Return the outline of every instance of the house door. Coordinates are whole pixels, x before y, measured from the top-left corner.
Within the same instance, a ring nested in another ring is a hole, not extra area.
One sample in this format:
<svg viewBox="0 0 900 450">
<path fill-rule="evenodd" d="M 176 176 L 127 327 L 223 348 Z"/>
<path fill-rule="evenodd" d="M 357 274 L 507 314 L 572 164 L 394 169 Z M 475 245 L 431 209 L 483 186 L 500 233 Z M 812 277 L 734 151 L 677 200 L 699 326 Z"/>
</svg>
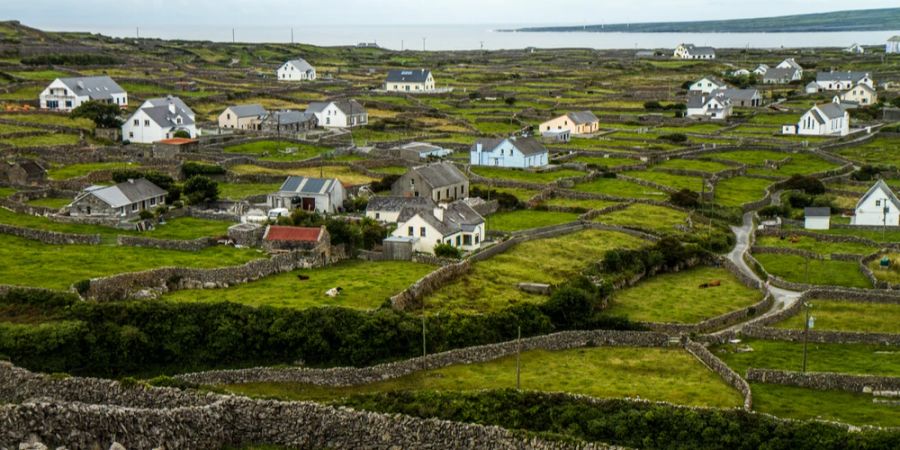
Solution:
<svg viewBox="0 0 900 450">
<path fill-rule="evenodd" d="M 316 208 L 316 203 L 315 198 L 302 198 L 301 201 L 301 208 L 305 211 L 314 211 Z"/>
</svg>

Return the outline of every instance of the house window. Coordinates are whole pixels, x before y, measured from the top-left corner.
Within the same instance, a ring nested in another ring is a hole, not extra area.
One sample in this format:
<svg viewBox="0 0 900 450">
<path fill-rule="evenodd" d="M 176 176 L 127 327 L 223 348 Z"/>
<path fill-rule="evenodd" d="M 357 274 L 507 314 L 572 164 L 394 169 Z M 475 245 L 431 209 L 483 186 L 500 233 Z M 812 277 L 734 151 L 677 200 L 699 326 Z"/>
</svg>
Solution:
<svg viewBox="0 0 900 450">
<path fill-rule="evenodd" d="M 138 210 L 138 204 L 136 203 L 134 204 L 132 204 L 132 212 L 134 212 Z"/>
<path fill-rule="evenodd" d="M 463 237 L 463 245 L 467 246 L 471 246 L 472 244 L 472 236 L 468 234 L 465 234 Z"/>
<path fill-rule="evenodd" d="M 145 126 L 149 127 L 150 125 L 150 120 L 145 120 L 144 122 L 144 126 Z"/>
<path fill-rule="evenodd" d="M 461 236 L 457 235 L 456 238 L 456 245 L 458 248 L 461 244 Z"/>
<path fill-rule="evenodd" d="M 480 238 L 478 234 L 475 234 L 474 237 L 474 241 L 476 245 L 480 243 Z"/>
<path fill-rule="evenodd" d="M 881 206 L 881 200 L 876 200 L 876 204 L 874 205 L 878 206 Z"/>
<path fill-rule="evenodd" d="M 156 204 L 156 200 L 157 199 L 154 198 L 150 199 L 150 204 L 151 206 L 155 206 Z"/>
<path fill-rule="evenodd" d="M 410 226 L 408 228 L 408 236 L 412 237 L 413 235 L 414 237 L 414 227 Z"/>
<path fill-rule="evenodd" d="M 133 132 L 129 132 L 129 138 L 134 138 L 134 134 Z"/>
<path fill-rule="evenodd" d="M 375 218 L 378 219 L 380 219 L 380 213 L 375 212 L 377 213 L 375 213 Z"/>
<path fill-rule="evenodd" d="M 420 227 L 420 236 L 422 237 L 426 237 L 426 228 L 424 227 Z"/>
<path fill-rule="evenodd" d="M 140 124 L 140 123 L 138 119 L 134 119 L 133 124 L 135 126 L 139 126 Z"/>
</svg>

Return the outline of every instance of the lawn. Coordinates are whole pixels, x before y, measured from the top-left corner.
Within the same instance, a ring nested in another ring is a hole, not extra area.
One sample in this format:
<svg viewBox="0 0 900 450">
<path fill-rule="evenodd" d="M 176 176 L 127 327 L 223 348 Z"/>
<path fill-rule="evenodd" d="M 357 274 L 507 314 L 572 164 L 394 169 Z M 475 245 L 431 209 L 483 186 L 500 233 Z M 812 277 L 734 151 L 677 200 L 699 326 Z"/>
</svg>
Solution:
<svg viewBox="0 0 900 450">
<path fill-rule="evenodd" d="M 790 238 L 782 238 L 775 236 L 761 236 L 756 238 L 756 245 L 766 247 L 780 247 L 804 250 L 814 252 L 826 256 L 836 253 L 854 254 L 861 255 L 869 255 L 878 249 L 864 244 L 849 242 L 843 243 L 819 241 L 812 237 L 806 236 L 794 236 Z"/>
<path fill-rule="evenodd" d="M 36 147 L 55 146 L 74 145 L 79 143 L 80 139 L 78 135 L 61 133 L 49 133 L 33 136 L 28 136 L 5 139 L 0 139 L 0 143 L 7 144 L 17 147 Z"/>
<path fill-rule="evenodd" d="M 600 210 L 616 204 L 616 202 L 596 199 L 577 199 L 561 197 L 554 197 L 541 203 L 543 206 L 549 206 L 579 208 L 589 210 Z"/>
<path fill-rule="evenodd" d="M 366 262 L 359 260 L 351 260 L 323 268 L 296 271 L 270 276 L 260 280 L 223 289 L 178 291 L 164 296 L 169 300 L 183 302 L 232 302 L 255 306 L 270 306 L 300 309 L 327 306 L 335 306 L 366 310 L 376 309 L 391 297 L 437 268 L 430 265 L 405 261 Z M 335 298 L 326 297 L 325 291 L 335 287 L 343 288 L 341 295 Z M 298 280 L 298 275 L 309 276 L 307 280 Z"/>
<path fill-rule="evenodd" d="M 887 230 L 883 231 L 862 229 L 855 228 L 832 228 L 828 230 L 816 230 L 816 233 L 844 236 L 856 236 L 866 238 L 878 242 L 900 242 L 900 231 L 896 230 Z"/>
<path fill-rule="evenodd" d="M 615 292 L 608 313 L 615 316 L 625 316 L 634 321 L 666 323 L 695 323 L 752 305 L 762 299 L 762 294 L 757 290 L 747 287 L 726 270 L 712 267 L 699 267 L 690 270 L 656 276 L 640 283 L 634 287 Z M 699 285 L 720 280 L 721 286 L 701 289 Z"/>
<path fill-rule="evenodd" d="M 531 189 L 517 188 L 494 186 L 490 186 L 482 184 L 472 184 L 471 188 L 478 188 L 482 190 L 494 190 L 501 193 L 511 194 L 524 203 L 536 195 L 541 191 Z"/>
<path fill-rule="evenodd" d="M 808 280 L 810 284 L 819 285 L 841 286 L 859 288 L 873 288 L 868 280 L 860 271 L 856 262 L 828 260 L 821 261 L 813 259 L 808 261 Z M 794 255 L 760 254 L 753 254 L 768 272 L 788 281 L 803 283 L 807 282 L 806 258 Z"/>
<path fill-rule="evenodd" d="M 84 118 L 71 118 L 70 116 L 62 114 L 51 114 L 32 113 L 28 114 L 10 114 L 0 115 L 0 118 L 15 120 L 21 122 L 43 125 L 58 125 L 92 130 L 96 127 L 92 120 Z M 38 93 L 44 89 L 44 87 L 39 87 Z M 36 95 L 32 98 L 36 99 L 38 95 Z"/>
<path fill-rule="evenodd" d="M 863 344 L 825 344 L 809 343 L 808 347 L 807 366 L 810 372 L 827 372 L 898 377 L 900 373 L 900 350 L 895 347 Z M 749 367 L 795 371 L 802 371 L 803 343 L 768 340 L 745 339 L 739 346 L 748 345 L 754 351 L 734 353 L 730 344 L 714 347 L 713 352 L 742 376 Z"/>
<path fill-rule="evenodd" d="M 198 267 L 217 267 L 237 265 L 262 256 L 254 250 L 239 250 L 228 247 L 213 247 L 197 252 L 185 252 L 147 248 L 108 246 L 66 245 L 51 245 L 7 235 L 0 235 L 0 261 L 14 261 L 14 263 L 0 265 L 0 284 L 40 287 L 51 289 L 67 289 L 75 282 L 90 278 L 168 266 Z"/>
<path fill-rule="evenodd" d="M 703 189 L 703 179 L 699 177 L 672 174 L 664 172 L 660 172 L 652 171 L 643 171 L 627 172 L 625 175 L 649 181 L 672 188 L 676 190 L 687 189 L 696 192 L 701 192 Z"/>
<path fill-rule="evenodd" d="M 68 205 L 74 199 L 68 198 L 62 198 L 46 197 L 32 200 L 27 202 L 29 205 L 43 207 L 58 209 Z"/>
<path fill-rule="evenodd" d="M 610 225 L 616 225 L 660 232 L 675 232 L 675 225 L 686 225 L 688 214 L 683 212 L 666 207 L 639 203 L 636 203 L 629 206 L 625 209 L 597 216 L 594 221 Z"/>
<path fill-rule="evenodd" d="M 767 161 L 782 161 L 789 157 L 794 156 L 794 154 L 763 150 L 740 150 L 724 152 L 704 154 L 708 158 L 718 159 L 732 161 L 745 164 L 762 166 Z"/>
<path fill-rule="evenodd" d="M 227 153 L 246 154 L 262 157 L 261 159 L 277 161 L 304 160 L 312 158 L 320 155 L 331 150 L 329 147 L 298 143 L 289 141 L 265 140 L 225 147 L 223 150 Z M 294 149 L 292 153 L 284 153 L 288 147 Z"/>
<path fill-rule="evenodd" d="M 587 175 L 583 172 L 569 169 L 563 169 L 554 171 L 534 172 L 517 169 L 512 169 L 489 167 L 479 166 L 481 167 L 472 167 L 472 171 L 476 174 L 489 179 L 500 179 L 527 182 L 539 184 L 548 184 L 562 178 L 577 177 Z"/>
<path fill-rule="evenodd" d="M 312 167 L 292 169 L 271 169 L 253 165 L 235 165 L 229 169 L 232 172 L 239 175 L 249 175 L 262 174 L 267 175 L 300 176 L 313 177 L 336 178 L 346 185 L 358 185 L 371 183 L 375 179 L 366 175 L 352 171 L 348 166 L 334 166 Z"/>
<path fill-rule="evenodd" d="M 572 278 L 590 265 L 601 260 L 605 251 L 613 249 L 634 249 L 646 245 L 645 241 L 623 233 L 592 230 L 586 230 L 557 237 L 530 241 L 520 244 L 505 252 L 475 264 L 472 271 L 427 297 L 425 306 L 432 311 L 440 311 L 481 313 L 499 310 L 521 302 L 539 303 L 545 301 L 547 297 L 523 292 L 516 287 L 519 282 L 527 282 L 556 284 Z"/>
<path fill-rule="evenodd" d="M 508 212 L 499 212 L 489 216 L 486 219 L 486 231 L 492 231 L 511 232 L 534 228 L 538 228 L 572 222 L 578 220 L 579 214 L 574 213 L 550 211 L 528 210 L 517 210 Z"/>
<path fill-rule="evenodd" d="M 837 150 L 837 153 L 844 157 L 863 164 L 886 165 L 891 165 L 896 167 L 900 167 L 900 138 L 894 137 L 884 137 L 880 136 L 872 140 L 862 144 Z"/>
<path fill-rule="evenodd" d="M 63 180 L 75 178 L 87 175 L 93 172 L 102 170 L 135 169 L 141 166 L 137 164 L 124 162 L 102 162 L 98 163 L 88 163 L 74 164 L 52 168 L 48 170 L 48 178 L 55 180 Z"/>
<path fill-rule="evenodd" d="M 811 314 L 815 319 L 813 327 L 817 330 L 842 331 L 850 331 L 900 334 L 900 304 L 887 304 L 864 302 L 854 302 L 817 299 L 808 302 L 812 305 Z M 777 328 L 796 329 L 803 329 L 805 324 L 805 313 L 802 312 L 776 325 Z"/>
<path fill-rule="evenodd" d="M 596 397 L 628 397 L 696 406 L 737 407 L 742 401 L 740 394 L 727 385 L 714 373 L 706 368 L 691 355 L 680 349 L 620 347 L 593 347 L 552 352 L 541 350 L 528 351 L 521 354 L 521 389 L 548 392 L 565 392 Z M 271 397 L 287 400 L 309 400 L 326 401 L 363 393 L 408 390 L 472 391 L 491 389 L 513 388 L 516 384 L 516 357 L 512 356 L 492 361 L 465 365 L 461 364 L 361 386 L 333 388 L 293 383 L 259 383 L 222 386 L 227 390 L 234 393 L 258 397 Z"/>
<path fill-rule="evenodd" d="M 751 387 L 753 395 L 754 410 L 782 417 L 803 420 L 814 419 L 840 422 L 860 426 L 900 427 L 900 409 L 896 405 L 874 404 L 872 394 L 853 393 L 842 391 L 825 391 L 789 386 L 753 383 Z"/>
<path fill-rule="evenodd" d="M 0 186 L 0 198 L 5 198 L 13 194 L 18 191 L 14 188 L 8 187 L 4 187 Z"/>
<path fill-rule="evenodd" d="M 784 155 L 790 157 L 790 162 L 783 165 L 777 170 L 765 168 L 766 169 L 752 168 L 747 172 L 750 174 L 787 177 L 797 174 L 805 175 L 822 172 L 838 168 L 839 165 L 826 161 L 818 156 L 807 153 L 795 153 Z"/>
<path fill-rule="evenodd" d="M 584 163 L 584 164 L 602 167 L 614 167 L 641 164 L 640 160 L 628 158 L 608 157 L 584 155 L 582 154 L 570 160 L 570 162 Z"/>
<path fill-rule="evenodd" d="M 690 170 L 714 173 L 728 169 L 732 167 L 725 164 L 713 161 L 709 161 L 688 159 L 671 159 L 660 164 L 656 167 L 672 169 Z"/>
<path fill-rule="evenodd" d="M 582 192 L 601 194 L 624 198 L 636 198 L 662 200 L 667 199 L 668 195 L 658 190 L 625 180 L 616 178 L 598 178 L 589 182 L 576 184 L 574 190 Z"/>
<path fill-rule="evenodd" d="M 251 196 L 267 194 L 277 191 L 280 187 L 282 183 L 219 183 L 219 189 L 220 197 L 225 199 L 236 200 L 241 200 Z"/>
<path fill-rule="evenodd" d="M 773 182 L 769 180 L 746 177 L 735 177 L 720 181 L 716 184 L 714 198 L 716 203 L 725 206 L 739 207 L 744 204 L 760 200 L 764 198 L 766 194 L 766 190 Z"/>
</svg>

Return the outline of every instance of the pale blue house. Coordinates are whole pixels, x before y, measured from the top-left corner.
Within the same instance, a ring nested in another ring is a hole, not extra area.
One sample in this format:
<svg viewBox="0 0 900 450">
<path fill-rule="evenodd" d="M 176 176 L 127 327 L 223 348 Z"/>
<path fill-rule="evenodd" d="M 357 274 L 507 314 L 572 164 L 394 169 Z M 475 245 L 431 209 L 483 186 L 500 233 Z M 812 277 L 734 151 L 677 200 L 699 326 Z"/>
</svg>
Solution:
<svg viewBox="0 0 900 450">
<path fill-rule="evenodd" d="M 521 138 L 512 137 L 497 139 L 479 139 L 470 150 L 470 164 L 481 166 L 491 166 L 511 168 L 525 168 L 546 166 L 549 162 L 549 152 L 541 143 L 531 138 Z"/>
</svg>

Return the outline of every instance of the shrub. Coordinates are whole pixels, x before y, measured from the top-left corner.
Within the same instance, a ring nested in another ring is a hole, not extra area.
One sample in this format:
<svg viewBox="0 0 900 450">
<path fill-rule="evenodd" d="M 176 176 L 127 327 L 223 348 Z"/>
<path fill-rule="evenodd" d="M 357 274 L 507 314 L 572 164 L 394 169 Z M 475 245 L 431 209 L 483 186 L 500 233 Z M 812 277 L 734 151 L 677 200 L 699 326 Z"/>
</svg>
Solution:
<svg viewBox="0 0 900 450">
<path fill-rule="evenodd" d="M 697 208 L 700 204 L 700 198 L 699 194 L 688 189 L 681 189 L 681 190 L 670 194 L 670 202 L 678 206 L 685 208 Z"/>
<path fill-rule="evenodd" d="M 178 130 L 173 134 L 173 138 L 179 138 L 190 139 L 191 137 L 191 133 L 185 130 Z"/>
<path fill-rule="evenodd" d="M 145 210 L 141 210 L 139 214 L 139 218 L 142 220 L 149 220 L 154 218 L 154 214 L 150 210 L 144 209 Z"/>
<path fill-rule="evenodd" d="M 667 134 L 659 136 L 658 139 L 668 141 L 674 143 L 684 143 L 688 141 L 688 136 L 682 133 L 670 133 L 672 134 Z"/>
<path fill-rule="evenodd" d="M 97 127 L 104 128 L 120 128 L 123 122 L 120 118 L 121 110 L 119 106 L 115 104 L 105 103 L 91 100 L 83 103 L 71 111 L 70 117 L 75 118 L 87 118 L 94 122 Z"/>
<path fill-rule="evenodd" d="M 821 181 L 814 177 L 799 175 L 794 175 L 785 182 L 785 189 L 793 189 L 800 190 L 808 194 L 813 195 L 824 194 L 826 190 L 825 186 Z"/>
<path fill-rule="evenodd" d="M 657 111 L 662 110 L 664 109 L 660 102 L 658 101 L 648 101 L 643 104 L 644 109 L 648 110 L 649 111 Z"/>
<path fill-rule="evenodd" d="M 459 259 L 462 255 L 460 249 L 457 248 L 449 244 L 442 243 L 435 246 L 434 249 L 435 256 L 443 258 Z"/>
<path fill-rule="evenodd" d="M 386 192 L 391 190 L 392 186 L 401 176 L 393 174 L 391 175 L 386 175 L 380 180 L 372 183 L 371 187 L 374 192 Z"/>
<path fill-rule="evenodd" d="M 199 175 L 211 176 L 218 175 L 223 175 L 227 172 L 223 167 L 216 165 L 199 163 L 190 161 L 183 164 L 181 169 L 182 175 L 186 180 L 194 176 Z"/>
<path fill-rule="evenodd" d="M 218 183 L 205 176 L 199 175 L 194 175 L 185 182 L 183 190 L 190 204 L 198 204 L 214 202 L 218 199 L 219 194 Z"/>
<path fill-rule="evenodd" d="M 525 204 L 518 199 L 515 195 L 490 189 L 483 189 L 476 187 L 470 187 L 470 196 L 485 199 L 496 200 L 498 203 L 498 209 L 502 211 L 510 211 L 524 208 Z"/>
<path fill-rule="evenodd" d="M 48 65 L 82 66 L 91 65 L 118 65 L 123 63 L 119 59 L 110 56 L 98 54 L 49 54 L 45 55 L 39 55 L 22 58 L 21 63 L 25 65 L 35 66 Z"/>
</svg>

